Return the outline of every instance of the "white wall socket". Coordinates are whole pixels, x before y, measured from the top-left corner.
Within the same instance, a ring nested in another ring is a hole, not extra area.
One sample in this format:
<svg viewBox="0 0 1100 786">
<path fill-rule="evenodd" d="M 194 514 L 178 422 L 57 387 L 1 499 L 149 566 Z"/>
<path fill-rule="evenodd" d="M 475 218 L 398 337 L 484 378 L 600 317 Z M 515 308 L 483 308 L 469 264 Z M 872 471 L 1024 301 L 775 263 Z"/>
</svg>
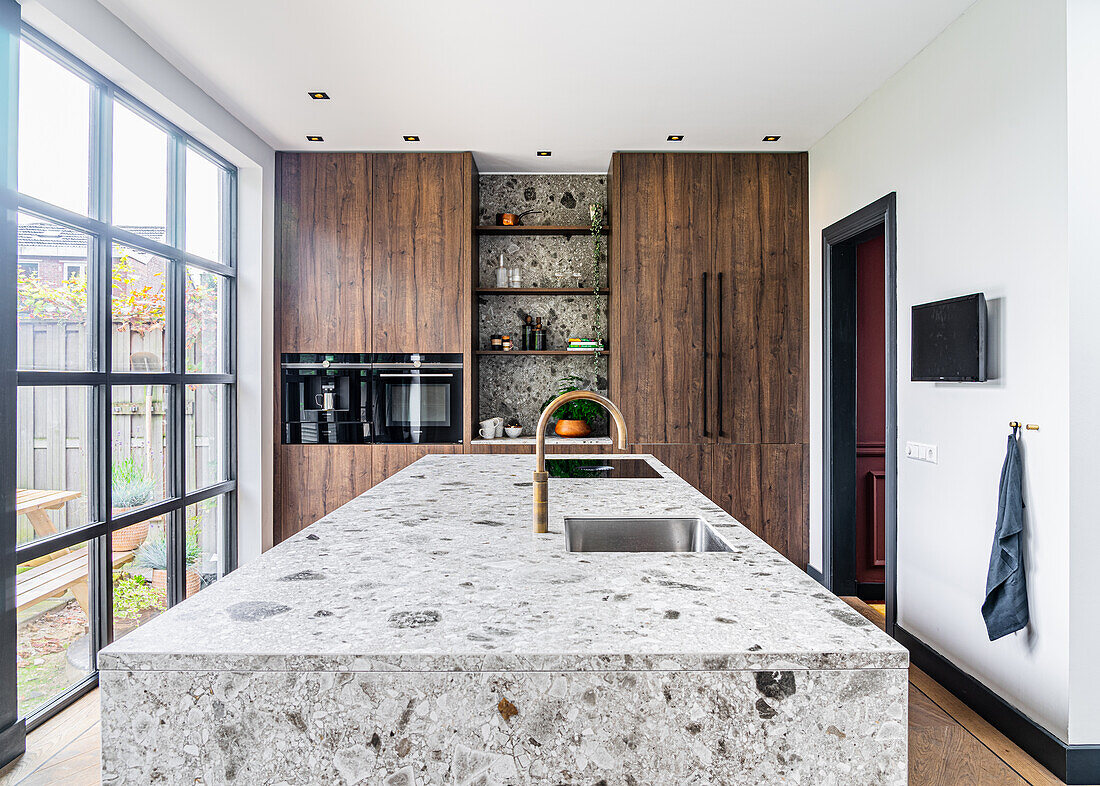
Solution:
<svg viewBox="0 0 1100 786">
<path fill-rule="evenodd" d="M 936 446 L 910 441 L 906 443 L 905 454 L 907 458 L 934 464 L 938 463 L 938 451 Z"/>
</svg>

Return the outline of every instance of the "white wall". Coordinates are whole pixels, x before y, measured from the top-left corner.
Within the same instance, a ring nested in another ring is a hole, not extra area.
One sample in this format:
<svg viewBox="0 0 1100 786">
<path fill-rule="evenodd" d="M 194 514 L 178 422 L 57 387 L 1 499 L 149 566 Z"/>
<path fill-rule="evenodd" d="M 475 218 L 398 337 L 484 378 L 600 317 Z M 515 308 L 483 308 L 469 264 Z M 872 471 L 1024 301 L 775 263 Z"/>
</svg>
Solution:
<svg viewBox="0 0 1100 786">
<path fill-rule="evenodd" d="M 168 61 L 95 0 L 27 0 L 21 4 L 23 19 L 156 111 L 239 167 L 238 266 L 238 502 L 240 562 L 245 562 L 270 544 L 272 512 L 271 494 L 273 378 L 272 359 L 274 196 L 274 152 L 265 142 L 173 67 Z"/>
<path fill-rule="evenodd" d="M 898 623 L 1066 741 L 1068 737 L 1069 699 L 1070 407 L 1067 218 L 1066 0 L 981 0 L 810 150 L 811 344 L 813 379 L 811 399 L 811 563 L 821 566 L 821 229 L 893 190 L 897 192 L 899 447 L 908 439 L 938 445 L 938 466 L 899 458 L 898 565 Z M 1041 424 L 1023 437 L 1027 515 L 1026 557 L 1032 622 L 1029 630 L 989 643 L 980 613 L 996 515 L 997 487 L 1010 419 Z M 998 379 L 980 385 L 909 382 L 911 305 L 977 291 L 989 298 Z"/>
<path fill-rule="evenodd" d="M 1069 404 L 1072 427 L 1069 440 L 1070 472 L 1070 610 L 1073 623 L 1070 645 L 1070 702 L 1069 741 L 1075 744 L 1100 743 L 1100 611 L 1096 608 L 1100 592 L 1100 572 L 1095 561 L 1100 552 L 1100 521 L 1093 492 L 1100 477 L 1100 348 L 1097 326 L 1096 292 L 1100 292 L 1100 44 L 1100 4 L 1094 0 L 1069 0 L 1067 11 L 1068 155 L 1069 185 L 1069 346 L 1071 359 Z"/>
</svg>

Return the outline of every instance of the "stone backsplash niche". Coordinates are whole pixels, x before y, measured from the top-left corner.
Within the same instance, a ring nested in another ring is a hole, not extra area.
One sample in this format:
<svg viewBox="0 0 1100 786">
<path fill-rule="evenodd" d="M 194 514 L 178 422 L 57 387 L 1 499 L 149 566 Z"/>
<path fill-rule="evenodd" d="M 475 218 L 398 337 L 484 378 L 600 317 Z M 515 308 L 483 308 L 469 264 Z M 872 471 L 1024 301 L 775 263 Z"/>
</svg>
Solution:
<svg viewBox="0 0 1100 786">
<path fill-rule="evenodd" d="M 607 358 L 580 353 L 575 356 L 527 356 L 504 353 L 478 356 L 478 420 L 497 416 L 520 419 L 526 437 L 533 434 L 542 403 L 558 388 L 558 380 L 565 376 L 580 376 L 585 382 L 577 385 L 607 394 Z M 480 175 L 480 224 L 495 224 L 497 213 L 541 210 L 523 218 L 523 225 L 589 225 L 589 204 L 598 201 L 606 206 L 606 177 L 602 175 Z M 522 287 L 593 287 L 592 237 L 587 233 L 568 237 L 543 235 L 480 236 L 479 244 L 479 287 L 496 287 L 495 272 L 503 252 L 506 267 L 520 266 Z M 547 349 L 565 349 L 568 337 L 592 336 L 597 298 L 587 295 L 478 295 L 478 348 L 489 349 L 492 334 L 509 334 L 518 342 L 525 316 L 541 317 L 547 336 Z M 599 297 L 602 339 L 608 340 L 608 297 Z M 607 287 L 606 236 L 598 285 Z M 609 433 L 606 420 L 593 424 L 593 433 L 601 436 Z"/>
</svg>

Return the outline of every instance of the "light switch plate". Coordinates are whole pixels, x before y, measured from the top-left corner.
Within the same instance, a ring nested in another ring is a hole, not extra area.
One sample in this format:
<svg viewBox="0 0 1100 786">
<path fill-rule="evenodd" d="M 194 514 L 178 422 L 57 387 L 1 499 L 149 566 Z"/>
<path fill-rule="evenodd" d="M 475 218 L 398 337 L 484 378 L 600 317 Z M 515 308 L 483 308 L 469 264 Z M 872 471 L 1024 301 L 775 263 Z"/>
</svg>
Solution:
<svg viewBox="0 0 1100 786">
<path fill-rule="evenodd" d="M 915 460 L 934 464 L 938 463 L 938 451 L 937 446 L 922 443 L 906 441 L 905 457 Z"/>
</svg>

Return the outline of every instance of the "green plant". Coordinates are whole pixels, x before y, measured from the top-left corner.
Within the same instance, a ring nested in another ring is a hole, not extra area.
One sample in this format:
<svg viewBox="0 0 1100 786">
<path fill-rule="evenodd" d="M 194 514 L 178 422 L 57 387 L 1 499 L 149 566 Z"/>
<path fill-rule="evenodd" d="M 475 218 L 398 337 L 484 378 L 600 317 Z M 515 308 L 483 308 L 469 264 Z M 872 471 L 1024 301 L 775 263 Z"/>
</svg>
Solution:
<svg viewBox="0 0 1100 786">
<path fill-rule="evenodd" d="M 159 593 L 141 576 L 126 572 L 115 573 L 113 584 L 113 616 L 116 621 L 137 621 L 146 610 L 164 611 L 166 607 Z"/>
<path fill-rule="evenodd" d="M 122 459 L 112 461 L 112 505 L 117 508 L 131 508 L 143 505 L 150 501 L 155 490 L 155 480 L 146 476 L 143 470 L 132 456 Z"/>
<path fill-rule="evenodd" d="M 166 287 L 164 271 L 149 268 L 149 262 L 131 255 L 117 245 L 113 247 L 111 301 L 112 320 L 120 332 L 128 330 L 139 334 L 164 327 L 166 315 Z M 210 339 L 215 335 L 220 319 L 220 279 L 216 274 L 203 272 L 185 276 L 185 319 L 186 357 L 189 371 L 212 370 L 218 342 Z M 88 319 L 88 282 L 85 276 L 76 276 L 57 282 L 44 281 L 38 274 L 30 274 L 20 271 L 18 278 L 18 314 L 20 320 L 83 323 Z"/>
<path fill-rule="evenodd" d="M 593 338 L 602 343 L 602 332 L 600 320 L 600 316 L 602 305 L 602 298 L 600 294 L 602 250 L 603 206 L 599 201 L 589 205 L 590 219 L 590 225 L 592 237 L 593 269 L 594 311 Z M 599 351 L 593 351 L 593 374 L 598 379 L 600 355 Z"/>
<path fill-rule="evenodd" d="M 156 570 L 167 570 L 167 546 L 165 534 L 161 529 L 151 530 L 145 541 L 135 550 L 133 565 L 138 568 Z M 197 530 L 189 529 L 186 538 L 186 564 L 189 569 L 195 566 L 201 558 L 202 551 Z"/>
<path fill-rule="evenodd" d="M 582 420 L 591 425 L 594 420 L 602 416 L 602 407 L 592 401 L 583 399 L 565 403 L 557 408 L 552 417 L 559 420 Z M 579 385 L 585 385 L 585 380 L 578 376 L 570 375 L 562 378 L 558 381 L 558 390 L 541 405 L 540 410 L 544 410 L 556 397 L 571 391 L 588 389 Z"/>
</svg>

